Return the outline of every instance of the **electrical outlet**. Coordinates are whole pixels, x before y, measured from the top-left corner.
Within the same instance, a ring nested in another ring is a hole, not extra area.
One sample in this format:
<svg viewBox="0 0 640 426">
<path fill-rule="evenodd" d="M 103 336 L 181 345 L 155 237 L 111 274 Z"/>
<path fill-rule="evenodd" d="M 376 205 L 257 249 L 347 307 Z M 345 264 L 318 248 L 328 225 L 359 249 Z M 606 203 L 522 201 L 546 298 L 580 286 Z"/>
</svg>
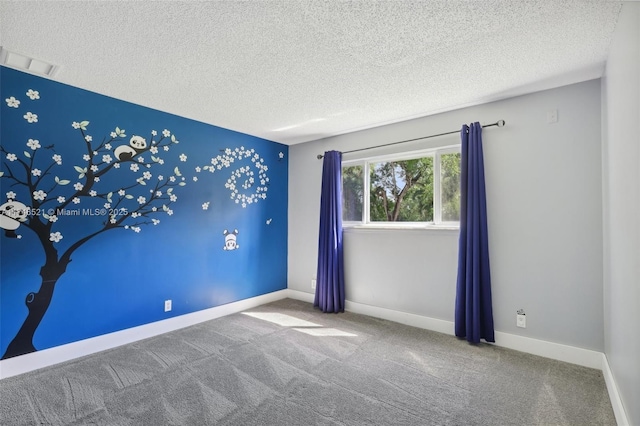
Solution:
<svg viewBox="0 0 640 426">
<path fill-rule="evenodd" d="M 517 327 L 524 328 L 526 328 L 526 315 L 522 314 L 517 314 L 517 319 L 516 323 Z"/>
<path fill-rule="evenodd" d="M 316 288 L 316 279 L 312 279 L 311 282 L 311 287 L 314 291 Z"/>
<path fill-rule="evenodd" d="M 167 312 L 171 311 L 172 309 L 172 300 L 165 300 L 164 307 L 164 311 Z"/>
</svg>

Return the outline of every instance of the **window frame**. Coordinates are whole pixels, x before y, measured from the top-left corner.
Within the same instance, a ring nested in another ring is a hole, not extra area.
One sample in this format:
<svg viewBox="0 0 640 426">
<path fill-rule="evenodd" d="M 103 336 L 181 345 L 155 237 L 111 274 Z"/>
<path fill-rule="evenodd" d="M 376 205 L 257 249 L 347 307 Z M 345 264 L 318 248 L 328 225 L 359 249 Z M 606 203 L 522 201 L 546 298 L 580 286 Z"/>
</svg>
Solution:
<svg viewBox="0 0 640 426">
<path fill-rule="evenodd" d="M 405 152 L 372 156 L 343 160 L 341 165 L 342 169 L 346 167 L 361 166 L 363 170 L 363 196 L 362 217 L 360 221 L 343 221 L 343 228 L 402 229 L 459 229 L 459 221 L 442 221 L 441 156 L 448 154 L 461 154 L 461 144 L 455 144 L 438 147 Z M 433 222 L 404 222 L 370 221 L 370 164 L 375 163 L 416 159 L 427 157 L 433 157 Z"/>
</svg>

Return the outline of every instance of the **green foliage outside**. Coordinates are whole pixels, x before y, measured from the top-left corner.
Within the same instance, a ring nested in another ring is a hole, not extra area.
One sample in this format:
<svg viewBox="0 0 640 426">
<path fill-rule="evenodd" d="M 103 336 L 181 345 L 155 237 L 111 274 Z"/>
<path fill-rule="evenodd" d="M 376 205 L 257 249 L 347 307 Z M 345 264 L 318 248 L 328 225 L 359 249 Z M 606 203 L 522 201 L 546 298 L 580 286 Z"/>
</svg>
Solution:
<svg viewBox="0 0 640 426">
<path fill-rule="evenodd" d="M 363 166 L 357 166 L 343 167 L 342 171 L 343 193 L 343 221 L 362 221 L 362 216 L 364 193 Z"/>
<path fill-rule="evenodd" d="M 418 159 L 370 164 L 370 218 L 372 222 L 378 221 L 397 222 L 395 221 L 412 222 L 433 221 L 433 157 L 427 157 Z"/>
<path fill-rule="evenodd" d="M 434 222 L 434 157 L 424 157 L 416 159 L 375 163 L 369 163 L 370 177 L 370 222 Z M 441 155 L 441 173 L 442 221 L 458 221 L 460 209 L 460 153 Z M 363 165 L 343 167 L 343 220 L 348 221 L 362 221 L 362 207 L 364 198 L 363 175 Z"/>
</svg>

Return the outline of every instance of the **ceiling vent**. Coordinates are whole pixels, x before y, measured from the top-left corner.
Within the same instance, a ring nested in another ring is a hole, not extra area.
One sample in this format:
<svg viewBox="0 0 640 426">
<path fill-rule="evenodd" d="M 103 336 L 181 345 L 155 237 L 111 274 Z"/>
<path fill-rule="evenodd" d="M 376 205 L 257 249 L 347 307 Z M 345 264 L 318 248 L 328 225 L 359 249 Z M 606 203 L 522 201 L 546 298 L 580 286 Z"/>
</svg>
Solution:
<svg viewBox="0 0 640 426">
<path fill-rule="evenodd" d="M 44 61 L 26 56 L 21 54 L 9 51 L 2 47 L 0 47 L 0 64 L 20 70 L 47 77 L 54 77 L 59 67 Z"/>
</svg>

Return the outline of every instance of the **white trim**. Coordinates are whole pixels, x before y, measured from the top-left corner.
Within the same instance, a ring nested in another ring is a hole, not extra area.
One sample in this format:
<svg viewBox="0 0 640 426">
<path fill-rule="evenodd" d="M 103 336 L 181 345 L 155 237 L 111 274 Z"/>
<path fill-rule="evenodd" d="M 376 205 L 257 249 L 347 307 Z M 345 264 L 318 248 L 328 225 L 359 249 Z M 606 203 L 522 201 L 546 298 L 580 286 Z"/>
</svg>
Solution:
<svg viewBox="0 0 640 426">
<path fill-rule="evenodd" d="M 396 322 L 407 325 L 447 334 L 454 335 L 454 326 L 453 322 L 398 311 L 349 301 L 345 302 L 345 309 L 350 312 L 371 316 Z"/>
<path fill-rule="evenodd" d="M 293 299 L 303 301 L 308 303 L 312 303 L 314 302 L 315 294 L 313 293 L 309 293 L 297 290 L 289 289 L 288 290 L 288 296 L 286 297 Z"/>
<path fill-rule="evenodd" d="M 601 356 L 601 352 L 532 338 L 501 332 L 495 332 L 495 345 L 523 352 L 565 362 L 596 369 L 601 370 L 602 366 Z"/>
<path fill-rule="evenodd" d="M 188 314 L 72 343 L 5 360 L 0 360 L 0 379 L 6 378 L 99 352 L 231 314 L 286 298 L 290 298 L 310 303 L 314 302 L 314 294 L 291 289 L 286 289 L 267 294 Z M 621 426 L 629 426 L 629 422 L 605 354 L 590 350 L 500 332 L 496 332 L 496 345 L 553 359 L 602 370 L 617 424 Z M 346 301 L 346 311 L 375 317 L 450 335 L 454 334 L 454 322 L 354 302 Z"/>
<path fill-rule="evenodd" d="M 630 423 L 625 410 L 621 399 L 618 390 L 615 380 L 609 365 L 608 360 L 605 354 L 602 354 L 602 370 L 605 382 L 608 392 L 614 413 L 617 425 L 620 426 L 629 426 Z"/>
<path fill-rule="evenodd" d="M 596 369 L 602 370 L 602 352 L 556 343 L 531 338 L 502 332 L 495 332 L 496 341 L 495 345 L 548 358 Z M 367 315 L 437 332 L 454 335 L 454 323 L 450 321 L 363 304 L 347 300 L 345 304 L 346 311 Z M 288 297 L 312 303 L 314 295 L 310 293 L 289 289 Z"/>
<path fill-rule="evenodd" d="M 167 319 L 111 333 L 71 343 L 0 361 L 0 379 L 6 378 L 102 351 L 193 325 L 286 298 L 289 291 L 285 289 L 263 295 Z"/>
</svg>

